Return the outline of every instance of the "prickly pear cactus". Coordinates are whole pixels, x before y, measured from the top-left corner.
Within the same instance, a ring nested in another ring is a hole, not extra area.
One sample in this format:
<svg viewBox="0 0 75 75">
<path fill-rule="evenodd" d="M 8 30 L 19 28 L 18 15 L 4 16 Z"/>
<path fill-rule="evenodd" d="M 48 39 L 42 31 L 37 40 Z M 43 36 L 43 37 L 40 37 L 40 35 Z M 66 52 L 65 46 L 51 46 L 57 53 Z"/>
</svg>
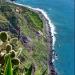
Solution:
<svg viewBox="0 0 75 75">
<path fill-rule="evenodd" d="M 10 57 L 12 65 L 12 66 L 13 72 L 17 73 L 14 71 L 16 69 L 13 69 L 15 65 L 16 66 L 19 66 L 20 62 L 20 61 L 16 56 L 16 55 L 18 52 L 18 50 L 16 50 L 13 48 L 15 43 L 16 45 L 18 40 L 16 39 L 18 38 L 12 38 L 8 40 L 8 36 L 7 32 L 0 32 L 0 69 L 1 67 L 0 71 L 0 75 L 5 75 L 4 72 L 3 68 L 4 69 L 5 68 L 9 58 Z M 19 67 L 17 67 L 17 68 L 18 68 Z M 17 75 L 18 75 L 19 74 L 17 74 Z"/>
</svg>

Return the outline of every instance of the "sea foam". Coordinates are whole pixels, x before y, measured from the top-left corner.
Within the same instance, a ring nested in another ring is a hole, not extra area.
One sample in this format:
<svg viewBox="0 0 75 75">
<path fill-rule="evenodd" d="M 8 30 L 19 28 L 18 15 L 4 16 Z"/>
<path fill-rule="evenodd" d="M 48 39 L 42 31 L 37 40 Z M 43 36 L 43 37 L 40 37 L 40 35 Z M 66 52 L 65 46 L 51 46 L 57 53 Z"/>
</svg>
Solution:
<svg viewBox="0 0 75 75">
<path fill-rule="evenodd" d="M 53 37 L 52 36 L 53 42 L 52 44 L 53 48 L 53 50 L 55 45 L 56 39 L 55 34 L 57 34 L 55 30 L 56 29 L 50 18 L 48 17 L 47 12 L 42 9 L 38 8 L 34 8 L 28 5 L 25 5 L 13 2 L 15 3 L 13 4 L 15 4 L 29 8 L 33 10 L 40 11 L 43 15 L 49 22 L 49 24 L 51 28 L 51 33 Z"/>
<path fill-rule="evenodd" d="M 50 19 L 47 14 L 44 10 L 38 8 L 34 8 L 34 10 L 40 11 L 45 17 L 49 22 L 50 27 L 51 29 L 51 33 L 53 37 L 52 36 L 53 42 L 53 50 L 55 45 L 56 40 L 55 33 L 56 35 L 55 27 L 51 20 Z"/>
</svg>

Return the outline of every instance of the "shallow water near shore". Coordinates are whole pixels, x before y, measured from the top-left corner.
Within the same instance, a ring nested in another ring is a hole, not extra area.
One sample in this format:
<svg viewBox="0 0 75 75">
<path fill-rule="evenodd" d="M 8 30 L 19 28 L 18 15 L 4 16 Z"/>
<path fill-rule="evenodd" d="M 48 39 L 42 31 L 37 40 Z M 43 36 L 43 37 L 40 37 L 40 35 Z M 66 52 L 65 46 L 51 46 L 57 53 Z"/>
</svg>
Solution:
<svg viewBox="0 0 75 75">
<path fill-rule="evenodd" d="M 56 68 L 58 72 L 58 75 L 74 75 L 74 13 L 73 0 L 62 0 L 64 1 L 60 0 L 18 0 L 15 2 L 20 3 L 26 5 L 32 6 L 33 7 L 40 8 L 46 11 L 48 15 L 52 22 L 55 26 L 57 34 L 55 35 L 56 37 L 55 50 L 58 56 L 58 60 L 54 62 Z"/>
</svg>

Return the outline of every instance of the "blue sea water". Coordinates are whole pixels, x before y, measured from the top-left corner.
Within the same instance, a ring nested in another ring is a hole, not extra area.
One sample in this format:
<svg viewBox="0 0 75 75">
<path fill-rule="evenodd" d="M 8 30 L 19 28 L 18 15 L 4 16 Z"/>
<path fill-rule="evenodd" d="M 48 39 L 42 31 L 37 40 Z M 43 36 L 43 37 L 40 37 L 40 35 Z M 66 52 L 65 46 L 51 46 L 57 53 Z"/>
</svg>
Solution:
<svg viewBox="0 0 75 75">
<path fill-rule="evenodd" d="M 58 60 L 54 63 L 56 68 L 58 72 L 58 75 L 74 75 L 74 1 L 72 0 L 18 0 L 15 2 L 20 3 L 26 5 L 28 5 L 34 7 L 40 8 L 46 11 L 53 24 L 55 25 L 57 34 L 55 35 L 56 37 L 55 50 L 58 56 Z"/>
</svg>

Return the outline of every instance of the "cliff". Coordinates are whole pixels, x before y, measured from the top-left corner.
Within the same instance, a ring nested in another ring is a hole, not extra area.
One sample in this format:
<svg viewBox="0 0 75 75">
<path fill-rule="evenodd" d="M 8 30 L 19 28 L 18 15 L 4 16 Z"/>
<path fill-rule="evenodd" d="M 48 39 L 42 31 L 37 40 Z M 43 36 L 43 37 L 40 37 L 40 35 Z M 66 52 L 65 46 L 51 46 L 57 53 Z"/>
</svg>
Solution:
<svg viewBox="0 0 75 75">
<path fill-rule="evenodd" d="M 0 6 L 0 32 L 3 31 L 9 32 L 8 33 L 12 36 L 10 37 L 14 37 L 18 38 L 19 44 L 18 42 L 19 47 L 20 45 L 22 49 L 21 55 L 17 57 L 19 58 L 21 62 L 20 66 L 19 70 L 20 68 L 20 73 L 18 74 L 22 75 L 25 71 L 26 68 L 30 68 L 31 65 L 32 67 L 32 75 L 47 75 L 48 70 L 51 70 L 48 72 L 50 72 L 49 75 L 50 75 L 50 73 L 52 73 L 51 75 L 57 75 L 53 72 L 55 72 L 54 69 L 54 67 L 52 63 L 52 38 L 50 28 L 48 24 L 48 22 L 44 16 L 43 17 L 42 12 L 40 15 L 40 12 L 37 12 L 26 7 L 20 6 L 15 4 L 9 3 L 1 3 Z"/>
</svg>

